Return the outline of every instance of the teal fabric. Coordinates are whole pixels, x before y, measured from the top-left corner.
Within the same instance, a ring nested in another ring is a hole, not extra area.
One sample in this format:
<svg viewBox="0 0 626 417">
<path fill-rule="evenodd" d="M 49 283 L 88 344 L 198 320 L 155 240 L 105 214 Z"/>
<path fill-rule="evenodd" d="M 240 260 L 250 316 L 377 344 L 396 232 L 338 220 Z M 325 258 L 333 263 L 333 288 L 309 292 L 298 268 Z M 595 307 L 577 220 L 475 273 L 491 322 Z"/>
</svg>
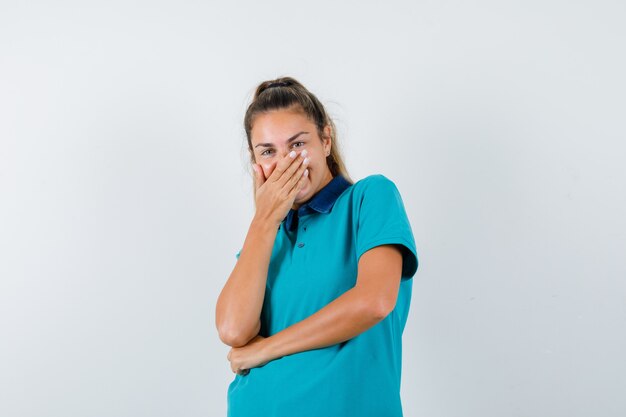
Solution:
<svg viewBox="0 0 626 417">
<path fill-rule="evenodd" d="M 314 314 L 356 284 L 358 260 L 367 250 L 383 244 L 398 244 L 403 253 L 402 278 L 395 308 L 384 320 L 350 340 L 324 348 L 305 351 L 283 357 L 251 370 L 246 376 L 236 375 L 228 388 L 228 417 L 349 417 L 399 417 L 403 416 L 400 393 L 402 354 L 402 335 L 408 315 L 412 290 L 412 278 L 419 266 L 414 239 L 400 194 L 394 183 L 385 176 L 378 174 L 369 176 L 349 186 L 338 196 L 328 213 L 311 212 L 300 217 L 296 229 L 291 231 L 282 224 L 277 233 L 268 271 L 266 290 L 261 317 L 261 335 L 268 337 Z"/>
</svg>

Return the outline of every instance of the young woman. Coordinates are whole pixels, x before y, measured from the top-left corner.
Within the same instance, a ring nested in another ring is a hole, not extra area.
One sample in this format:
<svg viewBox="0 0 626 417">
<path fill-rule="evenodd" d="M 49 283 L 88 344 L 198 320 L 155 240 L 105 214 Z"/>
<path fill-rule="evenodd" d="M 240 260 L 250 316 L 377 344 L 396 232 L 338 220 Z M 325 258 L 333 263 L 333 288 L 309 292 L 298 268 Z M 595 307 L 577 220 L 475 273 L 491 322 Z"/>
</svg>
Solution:
<svg viewBox="0 0 626 417">
<path fill-rule="evenodd" d="M 402 417 L 400 393 L 402 342 L 401 337 L 407 319 L 412 289 L 412 278 L 418 265 L 414 239 L 401 197 L 394 183 L 383 175 L 372 175 L 353 183 L 346 172 L 338 147 L 333 123 L 317 98 L 295 79 L 285 77 L 260 83 L 246 113 L 244 122 L 254 177 L 255 214 L 236 263 L 217 301 L 216 323 L 221 341 L 232 347 L 227 357 L 236 376 L 228 388 L 228 416 L 233 417 L 336 417 L 347 416 Z"/>
</svg>

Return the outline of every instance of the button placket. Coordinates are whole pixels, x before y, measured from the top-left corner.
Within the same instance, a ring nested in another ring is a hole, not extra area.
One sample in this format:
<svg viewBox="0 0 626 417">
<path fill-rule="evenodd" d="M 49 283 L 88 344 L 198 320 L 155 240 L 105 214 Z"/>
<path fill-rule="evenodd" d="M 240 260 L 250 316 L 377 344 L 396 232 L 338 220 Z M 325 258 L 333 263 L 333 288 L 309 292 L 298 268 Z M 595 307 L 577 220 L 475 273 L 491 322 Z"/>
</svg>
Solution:
<svg viewBox="0 0 626 417">
<path fill-rule="evenodd" d="M 307 228 L 306 224 L 301 223 L 300 226 L 303 232 L 304 232 L 308 229 Z M 298 249 L 299 248 L 303 248 L 305 245 L 305 243 L 301 241 L 297 244 Z"/>
</svg>

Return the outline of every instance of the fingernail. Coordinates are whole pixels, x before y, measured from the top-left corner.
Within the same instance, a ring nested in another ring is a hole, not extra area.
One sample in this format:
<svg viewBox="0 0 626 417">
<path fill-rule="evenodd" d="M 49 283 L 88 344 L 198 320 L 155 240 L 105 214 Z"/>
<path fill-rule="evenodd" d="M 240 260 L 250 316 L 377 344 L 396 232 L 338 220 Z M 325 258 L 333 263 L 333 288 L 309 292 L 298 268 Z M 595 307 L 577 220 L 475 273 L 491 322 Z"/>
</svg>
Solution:
<svg viewBox="0 0 626 417">
<path fill-rule="evenodd" d="M 289 154 L 289 155 L 291 158 L 295 158 L 296 154 L 296 153 L 295 151 L 291 151 Z"/>
<path fill-rule="evenodd" d="M 304 173 L 302 174 L 306 177 L 307 177 L 309 172 L 308 169 L 305 169 Z"/>
<path fill-rule="evenodd" d="M 310 158 L 306 157 L 303 162 L 303 164 L 307 164 L 309 163 L 309 159 Z"/>
<path fill-rule="evenodd" d="M 303 150 L 301 153 L 301 154 L 303 157 L 307 156 L 308 152 L 307 154 L 307 150 Z"/>
</svg>

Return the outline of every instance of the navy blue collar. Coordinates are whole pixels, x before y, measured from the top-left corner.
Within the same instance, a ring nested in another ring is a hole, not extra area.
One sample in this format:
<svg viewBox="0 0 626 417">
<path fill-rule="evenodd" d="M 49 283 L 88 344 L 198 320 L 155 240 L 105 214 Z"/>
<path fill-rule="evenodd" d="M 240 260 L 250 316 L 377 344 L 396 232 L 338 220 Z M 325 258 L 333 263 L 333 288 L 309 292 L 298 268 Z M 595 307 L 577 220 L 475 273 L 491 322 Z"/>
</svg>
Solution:
<svg viewBox="0 0 626 417">
<path fill-rule="evenodd" d="M 337 175 L 326 185 L 320 190 L 306 203 L 300 206 L 297 210 L 291 209 L 290 210 L 284 220 L 285 226 L 288 230 L 294 230 L 297 226 L 298 218 L 313 212 L 324 213 L 329 213 L 337 199 L 346 189 L 352 185 L 341 175 Z"/>
</svg>

